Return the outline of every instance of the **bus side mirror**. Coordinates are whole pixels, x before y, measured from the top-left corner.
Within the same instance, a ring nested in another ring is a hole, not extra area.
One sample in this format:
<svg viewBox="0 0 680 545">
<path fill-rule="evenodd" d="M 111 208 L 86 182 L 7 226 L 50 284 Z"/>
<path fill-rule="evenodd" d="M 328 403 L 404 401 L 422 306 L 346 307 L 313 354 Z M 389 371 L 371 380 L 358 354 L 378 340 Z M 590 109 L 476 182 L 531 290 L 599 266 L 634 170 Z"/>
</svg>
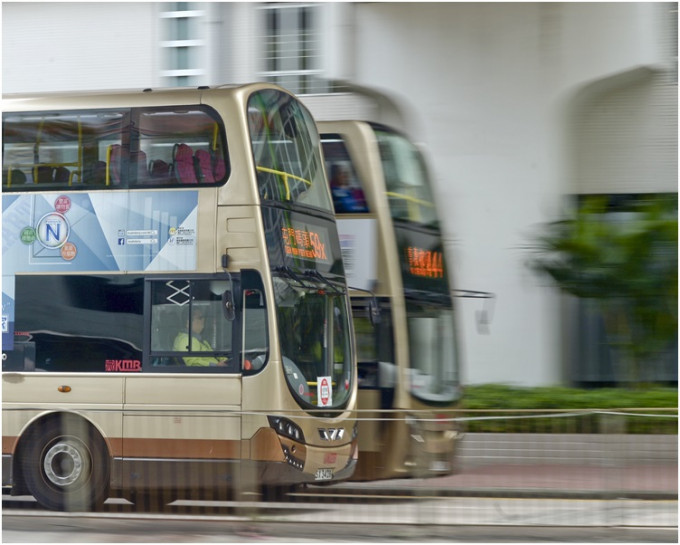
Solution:
<svg viewBox="0 0 680 545">
<path fill-rule="evenodd" d="M 369 303 L 368 307 L 369 319 L 371 324 L 375 327 L 380 323 L 381 319 L 381 315 L 380 308 L 375 298 L 372 298 Z"/>
<path fill-rule="evenodd" d="M 230 289 L 226 289 L 222 294 L 222 308 L 225 319 L 232 322 L 235 318 L 235 309 L 233 291 Z"/>
</svg>

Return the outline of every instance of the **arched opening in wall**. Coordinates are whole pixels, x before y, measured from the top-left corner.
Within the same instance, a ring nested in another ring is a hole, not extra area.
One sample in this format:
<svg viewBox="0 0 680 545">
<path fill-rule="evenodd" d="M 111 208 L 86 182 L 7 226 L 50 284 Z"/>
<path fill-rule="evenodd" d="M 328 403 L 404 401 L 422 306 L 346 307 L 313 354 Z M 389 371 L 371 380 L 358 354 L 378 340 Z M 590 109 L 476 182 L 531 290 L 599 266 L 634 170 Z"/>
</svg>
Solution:
<svg viewBox="0 0 680 545">
<path fill-rule="evenodd" d="M 573 185 L 571 190 L 575 194 L 661 193 L 677 191 L 677 135 L 678 131 L 677 118 L 677 84 L 669 84 L 664 72 L 641 67 L 591 83 L 575 96 L 572 120 Z"/>
</svg>

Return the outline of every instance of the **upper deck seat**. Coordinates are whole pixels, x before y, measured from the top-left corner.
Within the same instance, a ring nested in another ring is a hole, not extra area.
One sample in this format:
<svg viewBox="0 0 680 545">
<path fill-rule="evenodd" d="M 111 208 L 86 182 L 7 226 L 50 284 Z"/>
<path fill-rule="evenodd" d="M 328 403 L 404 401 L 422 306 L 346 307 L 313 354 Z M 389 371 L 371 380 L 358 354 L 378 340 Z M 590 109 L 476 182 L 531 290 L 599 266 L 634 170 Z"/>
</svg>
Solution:
<svg viewBox="0 0 680 545">
<path fill-rule="evenodd" d="M 41 165 L 36 167 L 35 168 L 35 181 L 38 183 L 52 183 L 54 180 L 54 171 L 53 167 L 45 165 Z"/>
<path fill-rule="evenodd" d="M 195 154 L 200 180 L 205 183 L 215 183 L 215 177 L 213 167 L 212 158 L 209 152 L 201 149 L 196 151 Z"/>
<path fill-rule="evenodd" d="M 55 183 L 64 184 L 69 182 L 71 177 L 71 173 L 69 169 L 65 167 L 61 166 L 54 169 L 54 176 L 53 180 Z"/>
<path fill-rule="evenodd" d="M 226 165 L 224 159 L 221 154 L 215 154 L 213 162 L 213 169 L 215 181 L 218 181 L 223 179 L 226 173 Z"/>
<path fill-rule="evenodd" d="M 168 183 L 176 183 L 172 171 L 171 166 L 165 161 L 161 159 L 152 159 L 149 164 L 149 173 L 150 181 L 155 184 Z"/>
<path fill-rule="evenodd" d="M 130 157 L 133 166 L 132 169 L 136 165 L 137 180 L 135 181 L 139 184 L 143 184 L 148 182 L 150 177 L 147 161 L 147 156 L 145 152 L 141 150 L 137 151 L 131 152 Z"/>
<path fill-rule="evenodd" d="M 221 155 L 205 150 L 196 150 L 195 156 L 199 178 L 202 181 L 206 183 L 215 183 L 223 179 L 226 172 L 226 168 L 224 160 Z"/>
<path fill-rule="evenodd" d="M 173 151 L 174 171 L 180 183 L 187 184 L 194 184 L 198 183 L 194 161 L 193 151 L 191 147 L 183 143 L 181 144 L 176 144 Z"/>
<path fill-rule="evenodd" d="M 110 184 L 119 185 L 121 181 L 122 162 L 124 154 L 124 148 L 119 144 L 111 144 L 108 149 L 108 159 L 107 163 L 108 175 L 108 180 Z"/>
<path fill-rule="evenodd" d="M 85 184 L 92 185 L 100 185 L 105 183 L 107 166 L 105 161 L 94 161 L 96 162 L 86 163 L 84 167 L 82 180 Z"/>
<path fill-rule="evenodd" d="M 27 178 L 25 174 L 22 170 L 15 168 L 11 168 L 7 171 L 3 171 L 3 185 L 10 186 L 18 185 L 22 185 L 27 182 Z"/>
</svg>

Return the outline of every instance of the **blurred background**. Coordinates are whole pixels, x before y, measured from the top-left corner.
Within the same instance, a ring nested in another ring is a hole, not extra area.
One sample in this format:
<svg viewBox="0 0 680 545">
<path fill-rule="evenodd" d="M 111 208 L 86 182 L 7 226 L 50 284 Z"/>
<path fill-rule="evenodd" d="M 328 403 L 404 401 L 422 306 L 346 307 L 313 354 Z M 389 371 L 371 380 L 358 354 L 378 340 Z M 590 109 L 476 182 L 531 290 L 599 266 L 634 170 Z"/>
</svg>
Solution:
<svg viewBox="0 0 680 545">
<path fill-rule="evenodd" d="M 463 384 L 505 383 L 523 386 L 606 386 L 645 382 L 677 386 L 677 34 L 677 3 L 423 3 L 95 2 L 60 3 L 6 2 L 2 6 L 2 93 L 211 85 L 265 80 L 275 82 L 300 95 L 318 120 L 358 118 L 390 124 L 422 146 L 435 182 L 454 288 L 490 291 L 496 296 L 491 324 L 484 328 L 485 310 L 477 300 L 458 300 Z M 609 238 L 580 239 L 584 225 L 608 225 Z M 583 278 L 593 289 L 586 293 L 575 288 Z M 644 286 L 626 284 L 626 279 L 645 279 Z"/>
<path fill-rule="evenodd" d="M 448 476 L 310 489 L 293 499 L 322 507 L 285 511 L 290 521 L 326 524 L 308 540 L 327 538 L 328 522 L 367 521 L 413 525 L 399 540 L 417 539 L 448 525 L 498 525 L 504 541 L 508 526 L 668 527 L 675 532 L 658 540 L 677 542 L 677 350 L 678 34 L 677 3 L 629 2 L 579 3 L 273 2 L 2 2 L 2 94 L 105 89 L 136 89 L 271 81 L 299 95 L 318 120 L 360 119 L 383 123 L 402 131 L 422 149 L 432 177 L 453 289 L 492 293 L 494 299 L 456 298 L 466 432 L 456 455 L 456 472 Z M 38 530 L 3 514 L 5 540 Z M 251 507 L 256 517 L 289 520 L 272 508 Z M 138 508 L 110 504 L 112 513 Z M 416 478 L 425 462 L 414 461 Z M 45 541 L 62 540 L 47 532 Z M 396 494 L 397 500 L 374 499 Z"/>
</svg>

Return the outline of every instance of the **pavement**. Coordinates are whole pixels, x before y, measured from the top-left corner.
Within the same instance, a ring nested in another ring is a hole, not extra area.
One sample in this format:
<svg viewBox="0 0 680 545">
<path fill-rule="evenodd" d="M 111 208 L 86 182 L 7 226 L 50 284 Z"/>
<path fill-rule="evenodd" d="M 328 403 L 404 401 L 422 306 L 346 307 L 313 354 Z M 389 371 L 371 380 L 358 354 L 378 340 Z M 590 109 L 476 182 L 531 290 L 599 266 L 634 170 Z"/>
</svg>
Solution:
<svg viewBox="0 0 680 545">
<path fill-rule="evenodd" d="M 678 468 L 677 463 L 630 464 L 615 466 L 604 466 L 576 464 L 495 464 L 472 467 L 451 475 L 430 478 L 398 479 L 368 482 L 345 482 L 327 487 L 326 492 L 383 495 L 396 493 L 407 495 L 431 494 L 443 496 L 528 497 L 615 499 L 623 498 L 640 499 L 678 500 Z"/>
</svg>

